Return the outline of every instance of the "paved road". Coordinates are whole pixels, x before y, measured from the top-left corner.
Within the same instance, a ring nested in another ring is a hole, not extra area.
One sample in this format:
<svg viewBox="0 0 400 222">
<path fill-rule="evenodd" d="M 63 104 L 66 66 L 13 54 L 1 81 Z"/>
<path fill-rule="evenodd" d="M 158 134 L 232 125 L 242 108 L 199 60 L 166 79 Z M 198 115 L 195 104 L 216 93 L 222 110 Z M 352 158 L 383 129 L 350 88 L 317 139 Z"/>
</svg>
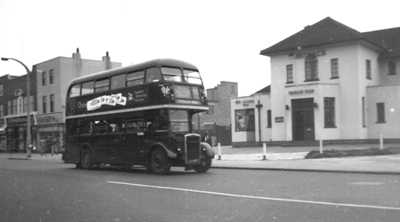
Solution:
<svg viewBox="0 0 400 222">
<path fill-rule="evenodd" d="M 197 174 L 192 171 L 186 172 L 179 168 L 173 168 L 172 175 L 158 176 L 145 173 L 143 167 L 126 170 L 119 170 L 112 168 L 88 171 L 75 169 L 73 165 L 63 163 L 56 158 L 23 160 L 2 158 L 0 162 L 0 182 L 1 194 L 0 199 L 2 214 L 1 221 L 203 221 L 397 221 L 400 216 L 400 195 L 392 195 L 400 192 L 400 182 L 397 175 L 352 174 L 310 172 L 296 172 L 211 169 L 207 174 Z"/>
</svg>

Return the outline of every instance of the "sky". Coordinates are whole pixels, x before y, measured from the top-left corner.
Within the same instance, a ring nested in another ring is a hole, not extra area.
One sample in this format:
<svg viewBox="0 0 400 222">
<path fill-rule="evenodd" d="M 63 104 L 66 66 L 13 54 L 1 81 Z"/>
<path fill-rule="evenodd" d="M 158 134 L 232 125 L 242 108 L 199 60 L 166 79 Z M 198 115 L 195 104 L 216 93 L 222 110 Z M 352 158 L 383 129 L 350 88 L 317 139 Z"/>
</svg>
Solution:
<svg viewBox="0 0 400 222">
<path fill-rule="evenodd" d="M 363 1 L 341 0 L 332 1 L 296 0 L 263 1 L 257 0 L 115 0 L 0 0 L 0 57 L 11 57 L 21 61 L 31 69 L 33 65 L 61 56 L 70 58 L 78 47 L 83 59 L 101 60 L 108 50 L 112 62 L 120 62 L 125 66 L 159 58 L 174 58 L 192 63 L 199 68 L 204 84 L 207 89 L 216 87 L 221 81 L 238 82 L 239 96 L 248 96 L 270 84 L 271 72 L 268 57 L 259 55 L 261 51 L 302 30 L 305 26 L 314 24 L 329 16 L 333 19 L 358 31 L 363 32 L 400 27 L 400 16 L 398 12 L 398 0 Z M 13 61 L 0 61 L 0 76 L 8 74 L 17 76 L 26 74 L 24 67 Z"/>
</svg>

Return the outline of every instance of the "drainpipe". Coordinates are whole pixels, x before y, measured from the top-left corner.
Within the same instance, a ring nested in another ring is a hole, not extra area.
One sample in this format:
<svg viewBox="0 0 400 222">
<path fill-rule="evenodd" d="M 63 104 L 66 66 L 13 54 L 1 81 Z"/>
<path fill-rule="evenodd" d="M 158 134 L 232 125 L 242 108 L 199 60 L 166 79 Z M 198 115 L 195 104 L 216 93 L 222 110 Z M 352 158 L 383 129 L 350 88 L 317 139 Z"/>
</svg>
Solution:
<svg viewBox="0 0 400 222">
<path fill-rule="evenodd" d="M 260 116 L 261 118 L 260 111 L 263 105 L 261 103 L 260 105 L 260 100 L 258 100 L 258 105 L 257 103 L 256 107 L 258 110 L 258 122 L 259 138 L 259 142 L 260 146 L 262 144 L 261 137 L 261 121 Z"/>
</svg>

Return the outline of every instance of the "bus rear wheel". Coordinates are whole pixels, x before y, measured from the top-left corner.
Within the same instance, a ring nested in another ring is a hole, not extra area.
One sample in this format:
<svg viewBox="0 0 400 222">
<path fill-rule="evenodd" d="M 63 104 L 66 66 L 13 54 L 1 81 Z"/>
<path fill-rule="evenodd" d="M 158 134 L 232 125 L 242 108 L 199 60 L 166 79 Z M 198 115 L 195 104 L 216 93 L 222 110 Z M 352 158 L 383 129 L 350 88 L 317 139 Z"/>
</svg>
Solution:
<svg viewBox="0 0 400 222">
<path fill-rule="evenodd" d="M 212 163 L 212 158 L 210 157 L 206 157 L 201 163 L 197 165 L 193 165 L 193 169 L 198 173 L 203 173 L 207 172 L 210 168 Z"/>
<path fill-rule="evenodd" d="M 80 162 L 80 166 L 84 169 L 92 169 L 93 165 L 92 158 L 92 153 L 90 149 L 88 148 L 86 148 L 82 150 L 81 155 Z"/>
<path fill-rule="evenodd" d="M 166 174 L 170 173 L 171 165 L 171 161 L 166 153 L 162 148 L 158 147 L 151 152 L 151 153 L 149 162 L 147 167 L 150 172 L 154 174 Z"/>
</svg>

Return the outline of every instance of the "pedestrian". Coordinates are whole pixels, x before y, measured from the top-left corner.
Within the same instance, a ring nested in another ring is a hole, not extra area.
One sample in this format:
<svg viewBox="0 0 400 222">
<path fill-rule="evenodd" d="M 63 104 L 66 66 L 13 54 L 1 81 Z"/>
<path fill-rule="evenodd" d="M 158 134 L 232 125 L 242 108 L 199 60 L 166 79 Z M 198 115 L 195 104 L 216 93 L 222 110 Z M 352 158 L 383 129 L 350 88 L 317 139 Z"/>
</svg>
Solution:
<svg viewBox="0 0 400 222">
<path fill-rule="evenodd" d="M 46 155 L 46 139 L 40 139 L 41 145 L 41 156 Z"/>
<path fill-rule="evenodd" d="M 207 143 L 212 147 L 212 141 L 211 136 L 210 136 L 208 131 L 205 132 L 204 140 L 203 141 Z"/>
</svg>

